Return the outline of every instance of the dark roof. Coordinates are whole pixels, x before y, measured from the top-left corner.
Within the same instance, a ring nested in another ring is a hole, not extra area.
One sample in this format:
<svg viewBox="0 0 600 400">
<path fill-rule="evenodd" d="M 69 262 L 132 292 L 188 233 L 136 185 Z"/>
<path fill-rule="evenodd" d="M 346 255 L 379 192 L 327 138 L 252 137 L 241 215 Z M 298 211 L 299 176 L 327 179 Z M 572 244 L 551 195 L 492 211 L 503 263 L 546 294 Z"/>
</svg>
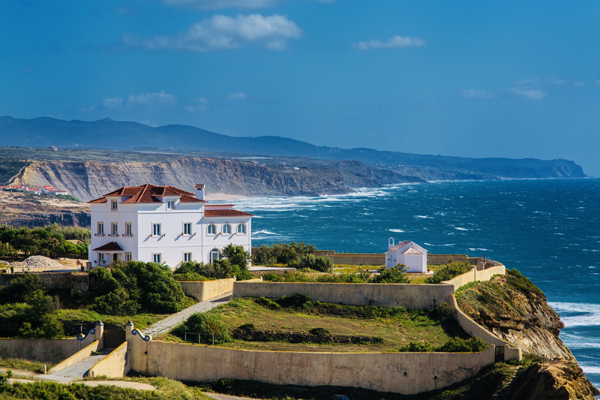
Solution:
<svg viewBox="0 0 600 400">
<path fill-rule="evenodd" d="M 94 251 L 123 251 L 123 250 L 120 246 L 120 245 L 113 241 L 106 244 L 95 249 L 92 250 Z"/>
<path fill-rule="evenodd" d="M 156 197 L 163 196 L 180 196 L 180 202 L 185 203 L 203 203 L 206 201 L 195 198 L 195 194 L 170 186 L 156 186 L 148 184 L 132 187 L 123 187 L 104 195 L 102 198 L 90 201 L 89 203 L 102 203 L 106 202 L 106 197 L 111 197 L 115 196 L 122 197 L 128 197 L 120 203 L 126 204 L 145 203 L 159 203 L 163 202 Z"/>
<path fill-rule="evenodd" d="M 205 217 L 220 217 L 241 216 L 253 216 L 253 214 L 248 213 L 236 210 L 228 209 L 230 210 L 205 210 L 205 214 L 204 212 Z"/>
</svg>

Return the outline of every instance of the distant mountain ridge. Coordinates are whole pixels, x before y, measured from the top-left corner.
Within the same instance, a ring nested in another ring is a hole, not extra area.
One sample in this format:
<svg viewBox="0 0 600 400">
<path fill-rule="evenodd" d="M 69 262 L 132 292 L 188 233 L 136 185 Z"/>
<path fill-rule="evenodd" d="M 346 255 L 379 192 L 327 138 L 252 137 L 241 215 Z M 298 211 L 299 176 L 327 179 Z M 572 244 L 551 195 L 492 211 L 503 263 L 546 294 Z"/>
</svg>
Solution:
<svg viewBox="0 0 600 400">
<path fill-rule="evenodd" d="M 54 146 L 66 148 L 103 148 L 119 150 L 130 150 L 142 147 L 154 147 L 161 150 L 181 151 L 188 152 L 193 150 L 258 155 L 304 157 L 329 160 L 357 160 L 367 164 L 389 169 L 407 176 L 413 175 L 425 179 L 458 179 L 586 177 L 581 167 L 571 160 L 554 160 L 487 158 L 481 159 L 461 157 L 423 155 L 361 148 L 345 149 L 314 145 L 297 140 L 275 136 L 235 137 L 224 135 L 185 125 L 171 125 L 152 127 L 134 122 L 121 122 L 108 119 L 96 121 L 67 121 L 46 117 L 30 119 L 19 119 L 11 117 L 0 117 L 0 146 L 39 147 Z"/>
</svg>

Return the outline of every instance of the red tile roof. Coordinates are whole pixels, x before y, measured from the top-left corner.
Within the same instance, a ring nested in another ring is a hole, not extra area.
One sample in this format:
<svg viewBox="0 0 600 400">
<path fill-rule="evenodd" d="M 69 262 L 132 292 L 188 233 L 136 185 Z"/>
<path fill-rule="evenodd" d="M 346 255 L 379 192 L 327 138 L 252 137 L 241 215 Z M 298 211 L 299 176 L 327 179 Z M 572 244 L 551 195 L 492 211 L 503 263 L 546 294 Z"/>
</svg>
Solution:
<svg viewBox="0 0 600 400">
<path fill-rule="evenodd" d="M 95 249 L 92 250 L 94 251 L 123 251 L 123 250 L 120 245 L 113 241 L 106 244 Z"/>
<path fill-rule="evenodd" d="M 205 217 L 223 217 L 244 216 L 253 216 L 253 214 L 248 213 L 236 210 L 230 210 L 205 210 L 205 214 L 204 212 Z"/>
<path fill-rule="evenodd" d="M 161 203 L 162 201 L 156 197 L 167 196 L 180 196 L 180 202 L 185 203 L 204 203 L 205 201 L 196 198 L 194 194 L 171 186 L 156 186 L 148 184 L 134 187 L 123 187 L 107 194 L 102 198 L 90 201 L 89 203 L 102 203 L 106 202 L 106 197 L 128 197 L 120 203 L 126 204 L 147 203 Z"/>
</svg>

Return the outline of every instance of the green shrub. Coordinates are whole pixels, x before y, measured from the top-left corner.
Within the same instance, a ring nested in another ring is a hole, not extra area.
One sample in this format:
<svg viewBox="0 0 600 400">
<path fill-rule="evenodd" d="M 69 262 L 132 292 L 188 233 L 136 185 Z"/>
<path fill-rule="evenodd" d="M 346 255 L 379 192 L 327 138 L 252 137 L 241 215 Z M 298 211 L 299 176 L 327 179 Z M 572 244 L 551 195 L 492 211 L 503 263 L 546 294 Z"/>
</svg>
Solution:
<svg viewBox="0 0 600 400">
<path fill-rule="evenodd" d="M 265 297 L 261 297 L 259 298 L 253 298 L 254 302 L 262 306 L 263 307 L 274 310 L 282 309 L 280 305 L 274 301 Z"/>
<path fill-rule="evenodd" d="M 241 246 L 235 246 L 231 243 L 223 249 L 222 252 L 223 257 L 229 261 L 232 265 L 236 265 L 242 270 L 247 268 L 248 263 L 251 259 L 251 255 Z"/>
<path fill-rule="evenodd" d="M 433 352 L 434 350 L 433 346 L 429 343 L 425 343 L 413 341 L 411 341 L 411 342 L 403 346 L 398 350 L 401 352 Z"/>
<path fill-rule="evenodd" d="M 186 322 L 176 328 L 171 332 L 177 336 L 183 338 L 186 332 L 191 332 L 198 333 L 202 335 L 210 335 L 214 334 L 215 343 L 220 343 L 231 342 L 232 340 L 225 324 L 220 316 L 216 314 L 212 314 L 196 313 L 189 317 Z"/>
<path fill-rule="evenodd" d="M 188 273 L 173 274 L 174 278 L 178 281 L 205 281 L 210 280 L 210 279 L 204 276 L 194 272 L 186 272 Z"/>
<path fill-rule="evenodd" d="M 292 268 L 303 269 L 308 269 L 321 272 L 331 272 L 333 267 L 333 262 L 330 258 L 324 257 L 316 257 L 310 254 L 306 254 L 301 257 L 297 259 L 293 260 L 288 263 L 288 267 Z"/>
<path fill-rule="evenodd" d="M 270 265 L 275 263 L 284 264 L 288 264 L 299 259 L 303 256 L 311 253 L 316 250 L 316 246 L 302 242 L 298 243 L 294 241 L 290 243 L 284 243 L 280 242 L 269 245 L 264 244 L 259 247 L 252 248 L 252 262 L 256 265 Z"/>
<path fill-rule="evenodd" d="M 440 347 L 436 348 L 436 351 L 441 352 L 480 352 L 484 350 L 490 346 L 485 342 L 478 337 L 472 337 L 468 339 L 453 338 Z"/>
<path fill-rule="evenodd" d="M 312 328 L 314 329 L 310 329 L 309 332 L 310 333 L 314 335 L 331 335 L 331 332 L 324 328 Z"/>
<path fill-rule="evenodd" d="M 385 267 L 380 269 L 379 275 L 375 275 L 374 277 L 370 279 L 369 283 L 409 283 L 410 281 L 405 273 L 407 268 L 404 264 L 398 264 L 397 266 L 387 269 Z"/>
<path fill-rule="evenodd" d="M 246 323 L 239 326 L 238 329 L 243 330 L 256 330 L 256 328 L 254 324 L 250 323 Z"/>
<path fill-rule="evenodd" d="M 19 331 L 19 336 L 30 338 L 59 338 L 64 337 L 63 324 L 54 314 L 45 314 L 40 319 L 36 327 L 29 322 L 24 322 Z"/>
<path fill-rule="evenodd" d="M 451 320 L 455 318 L 456 310 L 446 302 L 444 302 L 438 306 L 435 310 L 440 320 L 443 321 Z"/>
<path fill-rule="evenodd" d="M 426 279 L 426 283 L 435 284 L 452 279 L 456 276 L 469 272 L 471 268 L 470 264 L 466 262 L 453 262 L 448 264 L 440 269 L 434 272 L 433 276 Z"/>
</svg>

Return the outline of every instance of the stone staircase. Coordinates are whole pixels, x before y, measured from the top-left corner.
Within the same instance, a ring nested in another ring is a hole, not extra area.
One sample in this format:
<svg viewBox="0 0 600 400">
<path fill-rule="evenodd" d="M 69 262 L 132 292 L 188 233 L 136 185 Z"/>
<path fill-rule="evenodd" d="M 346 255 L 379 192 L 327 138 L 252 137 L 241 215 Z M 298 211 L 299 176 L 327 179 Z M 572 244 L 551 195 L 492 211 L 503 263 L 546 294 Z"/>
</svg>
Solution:
<svg viewBox="0 0 600 400">
<path fill-rule="evenodd" d="M 515 366 L 512 376 L 511 376 L 509 381 L 505 383 L 504 387 L 498 392 L 494 398 L 496 400 L 510 400 L 513 388 L 513 385 L 515 381 L 515 377 L 516 377 L 521 367 L 520 366 L 516 367 Z"/>
</svg>

